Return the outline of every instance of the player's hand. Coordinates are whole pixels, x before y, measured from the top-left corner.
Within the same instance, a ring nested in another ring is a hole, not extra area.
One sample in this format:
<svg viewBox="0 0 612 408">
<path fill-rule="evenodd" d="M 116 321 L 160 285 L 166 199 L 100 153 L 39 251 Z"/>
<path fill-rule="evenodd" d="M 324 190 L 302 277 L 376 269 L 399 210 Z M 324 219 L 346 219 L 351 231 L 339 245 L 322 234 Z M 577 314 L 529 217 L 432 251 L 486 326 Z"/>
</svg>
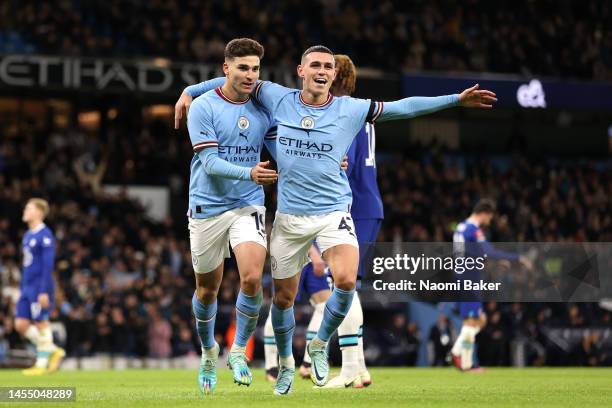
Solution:
<svg viewBox="0 0 612 408">
<path fill-rule="evenodd" d="M 180 121 L 183 116 L 183 109 L 185 112 L 185 117 L 187 116 L 189 109 L 193 99 L 194 98 L 184 91 L 183 91 L 179 99 L 175 105 L 175 109 L 174 128 L 179 130 L 180 125 Z"/>
<path fill-rule="evenodd" d="M 41 293 L 40 295 L 39 293 L 37 300 L 42 309 L 49 307 L 49 297 L 47 293 Z"/>
<path fill-rule="evenodd" d="M 341 168 L 343 171 L 347 171 L 349 164 L 348 160 L 348 156 L 346 155 L 345 155 L 342 162 L 341 163 Z"/>
<path fill-rule="evenodd" d="M 520 256 L 519 258 L 519 262 L 529 271 L 531 271 L 533 268 L 533 263 L 528 257 L 524 256 Z"/>
<path fill-rule="evenodd" d="M 275 170 L 267 169 L 266 167 L 270 166 L 270 160 L 265 162 L 260 162 L 255 166 L 251 170 L 251 178 L 255 183 L 259 185 L 263 185 L 272 184 L 276 182 L 278 178 L 278 174 Z"/>
<path fill-rule="evenodd" d="M 492 104 L 497 101 L 496 94 L 490 91 L 486 90 L 479 90 L 479 83 L 470 88 L 466 89 L 459 95 L 459 99 L 460 105 L 464 107 L 479 108 L 489 109 L 492 108 Z"/>
</svg>

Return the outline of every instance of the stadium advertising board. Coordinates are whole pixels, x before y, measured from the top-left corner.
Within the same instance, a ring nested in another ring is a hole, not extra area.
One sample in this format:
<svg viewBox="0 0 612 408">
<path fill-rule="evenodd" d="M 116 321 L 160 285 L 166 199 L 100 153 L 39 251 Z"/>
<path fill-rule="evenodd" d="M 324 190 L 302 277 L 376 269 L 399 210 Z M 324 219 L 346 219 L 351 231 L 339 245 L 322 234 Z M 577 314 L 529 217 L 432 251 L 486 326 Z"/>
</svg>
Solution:
<svg viewBox="0 0 612 408">
<path fill-rule="evenodd" d="M 402 93 L 403 97 L 416 96 L 434 96 L 454 93 L 478 83 L 481 88 L 494 90 L 498 98 L 497 106 L 537 109 L 557 108 L 562 109 L 612 109 L 612 84 L 600 82 L 585 82 L 558 80 L 548 80 L 536 77 L 528 78 L 521 78 L 517 76 L 486 75 L 482 76 L 430 75 L 407 74 L 402 76 Z"/>
<path fill-rule="evenodd" d="M 115 92 L 168 93 L 172 94 L 188 85 L 223 75 L 220 64 L 174 63 L 167 59 L 125 60 L 34 55 L 0 55 L 0 87 L 79 91 L 84 92 L 98 91 L 103 92 Z M 270 68 L 262 75 L 262 79 L 269 79 L 290 86 L 296 86 L 294 75 L 285 70 Z"/>
</svg>

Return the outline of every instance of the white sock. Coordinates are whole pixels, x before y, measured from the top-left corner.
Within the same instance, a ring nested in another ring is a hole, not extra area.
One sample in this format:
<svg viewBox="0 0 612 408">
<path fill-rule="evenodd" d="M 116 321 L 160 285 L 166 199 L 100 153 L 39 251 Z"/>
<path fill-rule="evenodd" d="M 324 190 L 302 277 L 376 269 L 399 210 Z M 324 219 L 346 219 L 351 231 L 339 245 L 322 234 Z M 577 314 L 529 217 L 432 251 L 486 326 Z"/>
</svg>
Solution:
<svg viewBox="0 0 612 408">
<path fill-rule="evenodd" d="M 473 362 L 473 347 L 476 335 L 479 331 L 477 327 L 469 326 L 464 324 L 458 337 L 451 351 L 452 354 L 461 356 L 461 369 L 466 370 L 472 368 Z"/>
<path fill-rule="evenodd" d="M 30 341 L 35 347 L 38 347 L 40 333 L 38 329 L 34 324 L 30 324 L 28 328 L 24 334 L 24 337 Z"/>
<path fill-rule="evenodd" d="M 37 349 L 38 351 L 53 352 L 57 347 L 53 342 L 53 336 L 51 328 L 48 324 L 45 328 L 39 330 L 39 335 Z"/>
<path fill-rule="evenodd" d="M 280 366 L 292 368 L 295 368 L 295 363 L 293 355 L 290 355 L 290 356 L 283 358 L 282 356 L 279 360 L 280 364 Z"/>
<path fill-rule="evenodd" d="M 355 294 L 350 308 L 345 318 L 338 328 L 338 333 L 342 355 L 342 362 L 341 375 L 347 378 L 352 377 L 358 374 L 360 370 L 359 363 L 359 329 L 363 322 L 363 316 L 361 306 L 357 295 Z"/>
<path fill-rule="evenodd" d="M 271 313 L 269 313 L 264 327 L 264 347 L 265 365 L 265 369 L 268 370 L 273 368 L 278 367 L 278 354 L 276 345 L 275 340 L 273 328 L 272 324 Z"/>
<path fill-rule="evenodd" d="M 316 332 L 317 333 L 323 319 L 325 305 L 325 301 L 317 304 L 313 304 L 314 310 L 310 321 L 307 330 L 307 337 L 306 348 L 304 353 L 304 357 L 303 361 L 306 363 L 311 363 L 311 360 L 307 350 L 309 344 L 311 340 L 307 340 L 309 335 L 316 336 Z"/>
<path fill-rule="evenodd" d="M 362 372 L 367 370 L 367 368 L 365 362 L 364 350 L 363 337 L 359 335 L 358 344 L 358 361 L 359 371 Z M 364 329 L 362 325 L 361 330 Z"/>
<path fill-rule="evenodd" d="M 214 344 L 216 345 L 208 349 L 203 347 L 201 348 L 202 352 L 202 359 L 207 358 L 213 358 L 219 355 L 217 350 L 216 343 Z"/>
</svg>

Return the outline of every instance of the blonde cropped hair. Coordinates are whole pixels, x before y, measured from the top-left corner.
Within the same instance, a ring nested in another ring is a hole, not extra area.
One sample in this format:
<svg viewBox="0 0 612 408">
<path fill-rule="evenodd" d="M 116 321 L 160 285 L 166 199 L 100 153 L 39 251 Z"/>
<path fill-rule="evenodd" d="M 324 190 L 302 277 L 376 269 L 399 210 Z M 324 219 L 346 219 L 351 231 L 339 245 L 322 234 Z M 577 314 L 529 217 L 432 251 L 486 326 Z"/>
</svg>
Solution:
<svg viewBox="0 0 612 408">
<path fill-rule="evenodd" d="M 32 198 L 28 200 L 28 204 L 32 204 L 37 208 L 40 210 L 43 215 L 43 219 L 46 218 L 49 213 L 49 205 L 47 201 L 41 198 Z"/>
</svg>

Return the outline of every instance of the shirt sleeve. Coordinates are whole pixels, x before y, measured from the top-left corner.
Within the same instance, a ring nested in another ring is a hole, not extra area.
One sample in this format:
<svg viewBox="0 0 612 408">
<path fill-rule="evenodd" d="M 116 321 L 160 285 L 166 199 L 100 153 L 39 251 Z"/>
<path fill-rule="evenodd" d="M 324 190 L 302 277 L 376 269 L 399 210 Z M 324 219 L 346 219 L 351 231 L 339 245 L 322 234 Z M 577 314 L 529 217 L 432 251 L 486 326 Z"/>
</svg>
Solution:
<svg viewBox="0 0 612 408">
<path fill-rule="evenodd" d="M 266 148 L 274 160 L 277 160 L 276 153 L 277 126 L 276 124 L 269 129 L 264 138 L 264 144 Z"/>
<path fill-rule="evenodd" d="M 187 120 L 188 131 L 194 152 L 196 153 L 206 148 L 214 147 L 218 147 L 218 137 L 214 128 L 212 117 L 212 107 L 206 102 L 201 99 L 196 99 L 191 107 Z"/>
<path fill-rule="evenodd" d="M 403 119 L 407 119 L 431 113 L 448 108 L 459 106 L 459 94 L 432 97 L 410 97 L 390 102 L 372 102 L 367 116 L 366 121 L 373 123 L 377 121 L 385 121 Z"/>
<path fill-rule="evenodd" d="M 197 153 L 200 160 L 203 164 L 204 171 L 209 175 L 232 179 L 245 180 L 251 180 L 251 168 L 234 165 L 224 160 L 218 156 L 218 147 L 213 147 L 201 150 Z"/>
<path fill-rule="evenodd" d="M 273 116 L 279 103 L 284 96 L 285 96 L 296 91 L 295 89 L 288 88 L 269 81 L 261 81 L 257 83 L 253 93 L 254 99 L 263 105 Z"/>
<path fill-rule="evenodd" d="M 225 84 L 226 77 L 219 77 L 189 86 L 184 89 L 184 93 L 185 92 L 194 98 L 196 98 L 201 95 L 207 92 Z"/>
<path fill-rule="evenodd" d="M 53 294 L 51 293 L 53 285 L 53 278 L 52 274 L 54 269 L 55 261 L 55 240 L 51 234 L 45 234 L 42 239 L 41 246 L 41 257 L 42 275 L 39 289 L 40 293 L 46 293 L 52 296 Z"/>
</svg>

